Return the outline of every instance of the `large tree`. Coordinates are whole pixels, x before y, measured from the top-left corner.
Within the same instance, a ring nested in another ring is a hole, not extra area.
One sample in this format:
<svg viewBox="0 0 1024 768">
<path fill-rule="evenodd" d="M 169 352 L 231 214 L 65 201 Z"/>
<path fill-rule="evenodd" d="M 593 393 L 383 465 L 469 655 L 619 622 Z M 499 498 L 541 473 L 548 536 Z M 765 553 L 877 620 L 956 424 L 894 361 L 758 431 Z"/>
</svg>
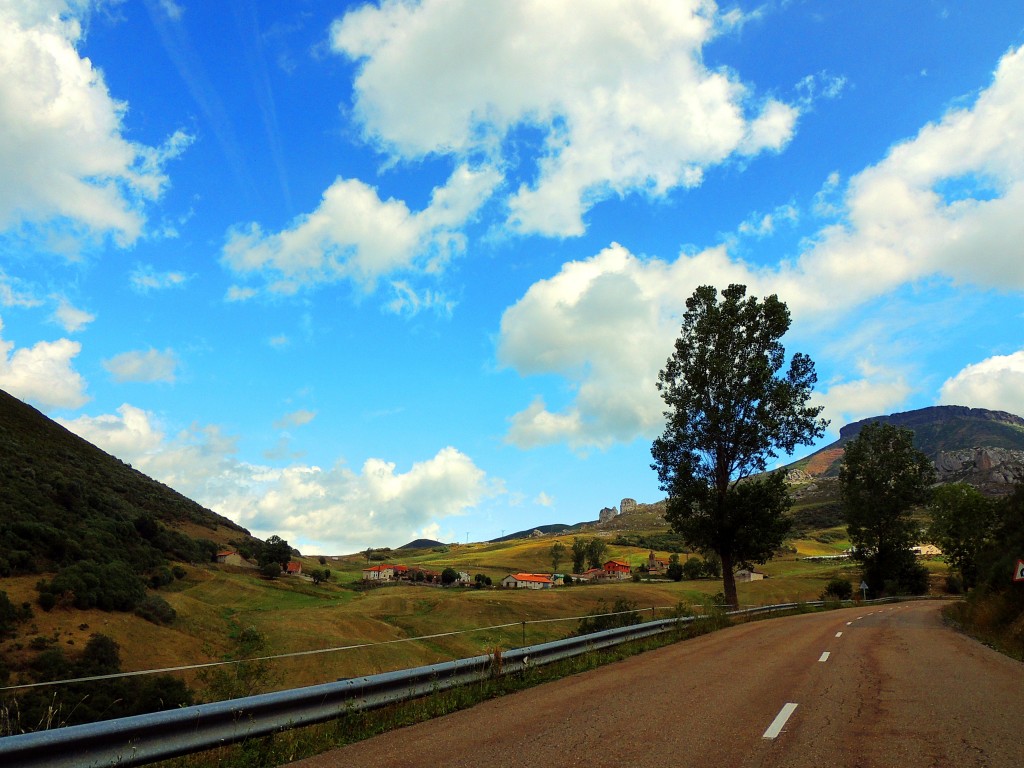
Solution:
<svg viewBox="0 0 1024 768">
<path fill-rule="evenodd" d="M 935 478 L 934 467 L 926 455 L 914 447 L 912 430 L 880 422 L 873 422 L 864 426 L 856 438 L 844 445 L 844 456 L 839 478 L 841 499 L 844 507 L 855 558 L 865 564 L 864 578 L 873 595 L 895 590 L 917 593 L 927 590 L 927 573 L 915 560 L 912 548 L 919 536 L 919 526 L 911 516 L 913 509 L 927 502 L 929 489 Z"/>
<path fill-rule="evenodd" d="M 762 299 L 747 297 L 744 285 L 730 285 L 720 296 L 714 286 L 700 286 L 687 301 L 679 338 L 656 384 L 667 407 L 665 432 L 651 446 L 661 489 L 668 494 L 666 518 L 695 550 L 717 553 L 722 561 L 724 595 L 729 605 L 738 606 L 734 568 L 743 563 L 765 563 L 777 549 L 790 527 L 783 514 L 790 504 L 783 477 L 778 473 L 765 474 L 770 460 L 821 437 L 828 422 L 819 418 L 821 408 L 808 405 L 816 379 L 813 360 L 801 353 L 794 354 L 783 374 L 786 352 L 780 341 L 791 325 L 787 306 L 773 294 Z"/>
<path fill-rule="evenodd" d="M 976 488 L 964 483 L 954 483 L 937 488 L 932 494 L 929 506 L 931 521 L 927 532 L 929 540 L 941 549 L 951 567 L 958 572 L 964 588 L 969 589 L 977 585 L 979 574 L 979 561 L 984 550 L 990 544 L 998 518 L 998 510 L 995 503 L 981 494 Z"/>
</svg>

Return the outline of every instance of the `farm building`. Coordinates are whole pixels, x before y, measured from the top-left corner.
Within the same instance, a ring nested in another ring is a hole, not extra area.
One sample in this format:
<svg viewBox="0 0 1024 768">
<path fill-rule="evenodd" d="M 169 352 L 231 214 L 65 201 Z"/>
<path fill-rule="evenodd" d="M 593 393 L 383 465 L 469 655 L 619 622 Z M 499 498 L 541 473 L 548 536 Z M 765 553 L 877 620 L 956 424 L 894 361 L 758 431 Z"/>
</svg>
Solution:
<svg viewBox="0 0 1024 768">
<path fill-rule="evenodd" d="M 244 565 L 245 561 L 238 552 L 227 550 L 216 553 L 216 563 L 235 565 Z"/>
<path fill-rule="evenodd" d="M 394 570 L 392 566 L 388 565 L 377 565 L 362 569 L 362 579 L 368 581 L 391 581 L 394 577 Z"/>
<path fill-rule="evenodd" d="M 613 559 L 604 563 L 603 569 L 608 578 L 612 578 L 625 579 L 630 577 L 632 569 L 629 564 L 620 560 Z"/>
<path fill-rule="evenodd" d="M 519 574 L 510 574 L 502 580 L 502 586 L 506 588 L 531 589 L 551 589 L 554 585 L 549 576 L 538 574 L 531 574 L 521 573 Z"/>
<path fill-rule="evenodd" d="M 763 580 L 766 574 L 749 569 L 740 569 L 735 574 L 735 580 L 738 582 L 747 582 Z"/>
</svg>

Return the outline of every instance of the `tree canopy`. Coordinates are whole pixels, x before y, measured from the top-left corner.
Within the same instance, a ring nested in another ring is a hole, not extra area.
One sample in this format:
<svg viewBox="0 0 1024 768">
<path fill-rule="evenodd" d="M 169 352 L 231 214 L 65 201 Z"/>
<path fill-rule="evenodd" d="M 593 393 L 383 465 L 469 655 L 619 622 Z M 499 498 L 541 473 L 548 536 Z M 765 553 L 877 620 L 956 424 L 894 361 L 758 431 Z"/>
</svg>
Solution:
<svg viewBox="0 0 1024 768">
<path fill-rule="evenodd" d="M 854 548 L 854 556 L 865 565 L 865 579 L 872 594 L 877 595 L 883 591 L 924 592 L 927 588 L 927 573 L 915 561 L 912 549 L 918 536 L 918 526 L 911 517 L 911 511 L 928 500 L 929 487 L 935 480 L 934 468 L 927 456 L 913 446 L 913 430 L 879 422 L 873 422 L 864 426 L 856 438 L 845 444 L 843 464 L 839 474 L 840 494 L 847 518 L 849 535 Z"/>
<path fill-rule="evenodd" d="M 722 559 L 724 592 L 729 605 L 738 605 L 733 568 L 743 562 L 765 562 L 781 544 L 790 524 L 783 514 L 790 504 L 783 477 L 765 473 L 770 460 L 821 437 L 828 422 L 819 418 L 822 408 L 808 405 L 816 379 L 813 361 L 806 354 L 794 353 L 784 373 L 786 354 L 780 340 L 791 326 L 788 307 L 773 294 L 761 300 L 746 296 L 746 286 L 733 284 L 720 294 L 713 286 L 700 286 L 688 300 L 674 351 L 658 377 L 657 387 L 667 407 L 665 431 L 652 445 L 653 467 L 658 473 L 661 489 L 668 494 L 666 517 L 672 525 L 696 550 L 716 552 Z"/>
<path fill-rule="evenodd" d="M 928 528 L 928 538 L 941 549 L 951 567 L 958 572 L 964 588 L 969 589 L 977 585 L 979 574 L 979 560 L 985 548 L 991 541 L 998 518 L 998 511 L 995 503 L 984 496 L 975 487 L 962 483 L 955 483 L 934 489 L 929 506 L 931 522 Z"/>
</svg>

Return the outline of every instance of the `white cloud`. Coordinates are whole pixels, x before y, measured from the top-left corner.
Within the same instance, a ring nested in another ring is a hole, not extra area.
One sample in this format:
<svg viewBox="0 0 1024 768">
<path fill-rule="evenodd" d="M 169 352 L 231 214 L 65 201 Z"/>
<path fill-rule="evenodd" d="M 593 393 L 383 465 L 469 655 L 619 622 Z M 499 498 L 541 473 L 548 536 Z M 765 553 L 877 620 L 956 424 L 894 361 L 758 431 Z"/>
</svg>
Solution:
<svg viewBox="0 0 1024 768">
<path fill-rule="evenodd" d="M 162 352 L 152 348 L 146 350 L 136 350 L 122 353 L 103 361 L 103 366 L 114 378 L 116 382 L 174 382 L 178 362 L 173 350 L 167 349 Z"/>
<path fill-rule="evenodd" d="M 600 447 L 654 434 L 661 429 L 663 405 L 655 388 L 657 374 L 666 361 L 679 326 L 683 299 L 699 284 L 708 283 L 724 286 L 733 281 L 755 286 L 756 280 L 744 267 L 731 263 L 722 247 L 669 263 L 654 259 L 642 261 L 616 243 L 590 259 L 565 264 L 555 277 L 535 283 L 503 316 L 498 348 L 499 361 L 524 374 L 556 373 L 571 380 L 575 393 L 574 403 L 557 413 L 551 412 L 539 398 L 513 417 L 507 439 L 521 448 L 566 441 L 575 448 Z"/>
<path fill-rule="evenodd" d="M 27 289 L 22 288 L 20 279 L 10 277 L 0 269 L 0 306 L 7 307 L 34 307 L 43 303 L 38 299 Z"/>
<path fill-rule="evenodd" d="M 47 223 L 56 228 L 48 245 L 58 251 L 74 251 L 73 240 L 110 234 L 123 246 L 139 238 L 144 220 L 143 205 L 159 196 L 168 181 L 161 166 L 185 147 L 190 139 L 182 133 L 175 134 L 164 147 L 152 148 L 124 139 L 122 121 L 127 106 L 111 97 L 101 73 L 75 49 L 82 37 L 82 19 L 86 16 L 89 3 L 27 0 L 0 5 L 0 131 L 4 138 L 0 143 L 0 231 L 15 229 L 25 223 Z"/>
<path fill-rule="evenodd" d="M 413 213 L 402 200 L 381 200 L 375 189 L 355 179 L 337 179 L 325 192 L 316 211 L 297 217 L 290 227 L 278 233 L 266 234 L 257 223 L 230 230 L 223 251 L 223 262 L 240 275 L 261 275 L 268 281 L 270 292 L 292 294 L 304 287 L 348 279 L 370 292 L 381 276 L 405 272 L 435 274 L 441 272 L 451 257 L 464 249 L 464 241 L 458 231 L 471 218 L 501 178 L 493 169 L 473 170 L 464 165 L 455 170 L 444 187 L 435 188 L 428 207 Z M 231 288 L 229 301 L 250 298 L 252 289 Z"/>
<path fill-rule="evenodd" d="M 225 300 L 229 302 L 239 302 L 246 301 L 253 298 L 258 295 L 258 291 L 252 287 L 234 286 L 229 287 L 226 295 Z"/>
<path fill-rule="evenodd" d="M 946 380 L 941 388 L 938 402 L 942 404 L 959 405 L 1005 411 L 1024 417 L 1024 350 L 1003 356 L 994 356 L 977 363 L 969 365 L 952 377 Z"/>
<path fill-rule="evenodd" d="M 54 322 L 59 324 L 69 333 L 74 333 L 80 330 L 95 320 L 95 315 L 83 310 L 77 308 L 70 304 L 65 298 L 61 297 L 57 307 L 52 318 Z"/>
<path fill-rule="evenodd" d="M 796 324 L 806 329 L 835 329 L 854 307 L 865 313 L 881 310 L 868 304 L 907 285 L 934 278 L 1006 290 L 1024 289 L 1024 260 L 1019 257 L 1024 237 L 1024 144 L 1015 128 L 1024 124 L 1024 48 L 1009 52 L 999 63 L 992 85 L 980 93 L 972 105 L 951 111 L 892 149 L 883 160 L 852 177 L 841 192 L 838 174 L 829 177 L 815 203 L 819 214 L 831 218 L 796 259 L 771 267 L 753 267 L 731 256 L 725 246 L 680 255 L 675 261 L 637 258 L 617 244 L 586 260 L 565 264 L 557 275 L 534 284 L 503 316 L 498 344 L 499 360 L 523 374 L 557 374 L 569 381 L 573 398 L 554 412 L 540 398 L 512 417 L 508 440 L 522 448 L 565 441 L 577 449 L 654 436 L 662 427 L 661 403 L 653 384 L 671 349 L 684 301 L 698 284 L 745 283 L 752 295 L 778 294 L 790 307 Z M 860 379 L 834 382 L 820 398 L 834 420 L 888 410 L 913 393 L 912 372 L 864 368 Z M 943 387 L 945 401 L 954 393 L 1007 410 L 1016 369 L 1001 367 L 987 391 L 981 378 L 967 370 Z M 768 216 L 758 215 L 741 227 L 741 234 L 769 236 L 785 206 Z M 863 323 L 886 333 L 885 323 Z"/>
<path fill-rule="evenodd" d="M 0 336 L 0 387 L 15 397 L 46 407 L 79 408 L 89 400 L 85 394 L 86 382 L 72 366 L 73 359 L 81 352 L 81 344 L 65 339 L 49 342 L 39 341 L 31 347 L 16 349 L 14 343 L 5 341 Z M 3 324 L 0 320 L 0 333 L 3 329 Z"/>
<path fill-rule="evenodd" d="M 279 420 L 274 423 L 274 428 L 280 430 L 289 429 L 287 428 L 302 426 L 311 422 L 317 415 L 315 411 L 310 411 L 306 409 L 299 409 L 299 410 L 286 414 Z"/>
<path fill-rule="evenodd" d="M 816 405 L 824 405 L 822 416 L 831 422 L 830 429 L 836 433 L 843 425 L 865 418 L 891 412 L 907 399 L 912 390 L 905 377 L 886 375 L 876 372 L 875 377 L 867 377 L 834 384 L 816 394 L 812 401 Z"/>
<path fill-rule="evenodd" d="M 599 200 L 635 192 L 659 196 L 674 188 L 699 186 L 705 170 L 733 156 L 780 150 L 793 134 L 797 109 L 772 99 L 756 100 L 736 75 L 704 66 L 701 48 L 717 35 L 715 3 L 704 0 L 659 0 L 640 4 L 626 0 L 588 4 L 584 13 L 576 3 L 545 0 L 502 0 L 481 4 L 472 0 L 424 0 L 418 3 L 387 0 L 378 7 L 366 4 L 335 22 L 330 36 L 335 51 L 361 62 L 355 85 L 355 110 L 367 137 L 398 157 L 419 158 L 435 153 L 468 156 L 479 153 L 504 162 L 517 162 L 519 151 L 503 151 L 503 142 L 525 127 L 543 136 L 535 168 L 520 168 L 522 178 L 537 178 L 522 184 L 511 198 L 509 224 L 524 232 L 563 236 L 583 233 L 583 214 Z M 737 19 L 729 17 L 723 26 L 735 26 Z"/>
<path fill-rule="evenodd" d="M 545 492 L 541 491 L 537 496 L 534 501 L 535 504 L 546 507 L 552 507 L 554 503 L 554 498 Z"/>
<path fill-rule="evenodd" d="M 162 290 L 182 286 L 188 280 L 188 276 L 181 272 L 174 271 L 158 272 L 150 265 L 139 265 L 131 274 L 129 279 L 132 288 L 137 292 L 145 294 L 152 290 Z"/>
<path fill-rule="evenodd" d="M 323 552 L 355 552 L 368 546 L 399 545 L 419 532 L 434 530 L 440 520 L 466 512 L 497 491 L 495 486 L 468 456 L 449 446 L 438 451 L 436 455 L 399 472 L 394 463 L 378 458 L 367 459 L 357 473 L 340 462 L 329 469 L 299 464 L 282 469 L 250 464 L 237 460 L 235 442 L 215 427 L 194 427 L 168 438 L 150 413 L 126 404 L 114 414 L 63 421 L 66 427 L 178 491 L 251 529 L 256 536 L 280 535 L 295 545 Z"/>
</svg>

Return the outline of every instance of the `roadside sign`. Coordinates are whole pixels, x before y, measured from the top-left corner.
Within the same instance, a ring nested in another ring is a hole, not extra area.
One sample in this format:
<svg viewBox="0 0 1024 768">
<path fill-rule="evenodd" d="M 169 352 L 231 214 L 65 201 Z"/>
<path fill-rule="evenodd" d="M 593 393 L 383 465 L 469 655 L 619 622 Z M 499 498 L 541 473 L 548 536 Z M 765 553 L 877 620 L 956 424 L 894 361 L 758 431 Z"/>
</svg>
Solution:
<svg viewBox="0 0 1024 768">
<path fill-rule="evenodd" d="M 862 591 L 863 597 L 866 601 L 866 593 L 868 589 L 868 586 L 866 582 L 862 580 L 861 585 L 860 583 L 859 589 Z"/>
<path fill-rule="evenodd" d="M 1024 559 L 1019 559 L 1016 563 L 1014 574 L 1013 581 L 1018 582 L 1024 581 Z"/>
</svg>

